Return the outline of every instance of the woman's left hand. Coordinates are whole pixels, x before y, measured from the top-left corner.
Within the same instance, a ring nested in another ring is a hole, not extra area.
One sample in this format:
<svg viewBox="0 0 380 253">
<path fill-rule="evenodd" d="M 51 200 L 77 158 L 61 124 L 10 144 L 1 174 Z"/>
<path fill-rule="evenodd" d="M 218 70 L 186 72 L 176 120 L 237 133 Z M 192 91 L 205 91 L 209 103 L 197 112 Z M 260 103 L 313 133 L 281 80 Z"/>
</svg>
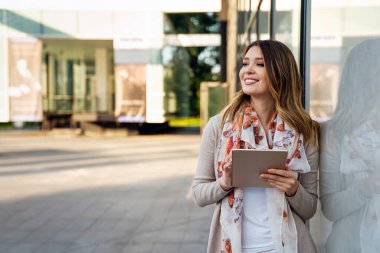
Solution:
<svg viewBox="0 0 380 253">
<path fill-rule="evenodd" d="M 299 184 L 298 180 L 294 177 L 294 172 L 287 170 L 281 169 L 269 168 L 266 173 L 261 173 L 260 177 L 271 186 L 283 192 L 288 196 L 293 196 L 296 192 L 298 188 Z"/>
</svg>

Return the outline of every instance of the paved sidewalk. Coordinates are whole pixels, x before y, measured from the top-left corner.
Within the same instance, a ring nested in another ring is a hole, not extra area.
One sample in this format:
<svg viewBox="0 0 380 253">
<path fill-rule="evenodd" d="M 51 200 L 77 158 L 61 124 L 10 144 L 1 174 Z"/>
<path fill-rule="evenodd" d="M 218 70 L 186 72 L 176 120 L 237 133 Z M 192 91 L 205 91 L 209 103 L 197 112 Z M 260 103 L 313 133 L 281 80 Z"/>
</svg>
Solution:
<svg viewBox="0 0 380 253">
<path fill-rule="evenodd" d="M 205 252 L 213 206 L 201 208 L 194 204 L 190 196 L 190 187 L 195 168 L 200 138 L 198 135 L 177 135 L 137 136 L 118 138 L 62 138 L 43 136 L 9 136 L 0 133 L 0 253 L 116 253 L 155 252 L 166 253 Z"/>
</svg>

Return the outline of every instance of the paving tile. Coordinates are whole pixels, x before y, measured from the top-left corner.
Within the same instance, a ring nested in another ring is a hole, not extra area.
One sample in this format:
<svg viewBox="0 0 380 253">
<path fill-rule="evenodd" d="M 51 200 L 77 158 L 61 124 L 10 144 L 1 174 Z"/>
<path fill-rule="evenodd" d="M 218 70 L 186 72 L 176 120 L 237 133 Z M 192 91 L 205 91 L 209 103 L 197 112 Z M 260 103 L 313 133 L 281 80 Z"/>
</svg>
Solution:
<svg viewBox="0 0 380 253">
<path fill-rule="evenodd" d="M 123 245 L 122 244 L 114 243 L 107 243 L 105 244 L 101 244 L 96 247 L 92 253 L 121 253 L 123 249 Z"/>
<path fill-rule="evenodd" d="M 104 218 L 100 217 L 88 228 L 91 230 L 111 230 L 117 224 L 118 220 L 117 218 Z"/>
<path fill-rule="evenodd" d="M 145 241 L 147 242 L 133 243 L 128 243 L 124 248 L 122 252 L 123 253 L 151 253 L 153 249 L 155 243 L 150 241 Z"/>
<path fill-rule="evenodd" d="M 33 252 L 36 248 L 41 247 L 41 243 L 20 243 L 18 244 L 17 244 L 12 247 L 11 247 L 6 251 L 0 251 L 0 252 L 13 253 L 29 253 Z"/>
<path fill-rule="evenodd" d="M 199 136 L 140 136 L 132 138 L 98 139 L 91 138 L 55 139 L 49 137 L 29 139 L 22 138 L 0 139 L 0 144 L 7 148 L 6 152 L 12 156 L 2 158 L 14 161 L 10 169 L 19 173 L 9 178 L 0 178 L 0 184 L 4 190 L 0 192 L 0 252 L 12 251 L 16 252 L 47 253 L 51 252 L 58 253 L 139 253 L 166 252 L 186 253 L 192 248 L 198 252 L 204 252 L 206 245 L 213 207 L 199 208 L 187 197 L 193 176 L 199 144 Z M 1 201 L 11 195 L 18 196 L 10 201 Z M 29 155 L 24 157 L 16 152 Z M 182 167 L 178 170 L 179 162 Z"/>
<path fill-rule="evenodd" d="M 159 237 L 159 242 L 168 243 L 173 243 L 182 242 L 185 235 L 186 227 L 185 225 L 180 225 L 174 227 L 166 228 L 160 232 Z"/>
<path fill-rule="evenodd" d="M 33 250 L 32 253 L 64 253 L 70 246 L 70 244 L 66 243 L 47 242 L 47 243 L 42 244 L 41 246 Z"/>
<path fill-rule="evenodd" d="M 17 215 L 14 215 L 12 216 L 6 220 L 4 220 L 1 224 L 1 228 L 8 229 L 14 229 L 19 227 L 28 220 L 22 217 L 18 217 Z"/>
<path fill-rule="evenodd" d="M 95 218 L 79 218 L 75 219 L 69 221 L 71 222 L 64 228 L 64 230 L 71 231 L 84 231 L 88 229 L 96 220 Z"/>
<path fill-rule="evenodd" d="M 60 230 L 64 230 L 68 225 L 72 223 L 73 219 L 65 219 L 59 218 L 56 218 L 52 219 L 43 224 L 39 229 L 42 230 L 55 230 L 59 231 Z"/>
<path fill-rule="evenodd" d="M 133 235 L 128 243 L 133 243 L 138 244 L 146 242 L 157 242 L 159 239 L 159 231 L 149 231 L 151 232 L 137 233 L 136 233 Z"/>
<path fill-rule="evenodd" d="M 152 253 L 163 253 L 161 252 L 170 253 L 179 253 L 181 249 L 181 243 L 162 243 L 160 242 L 155 244 L 153 250 L 152 248 Z"/>
<path fill-rule="evenodd" d="M 197 252 L 202 253 L 207 252 L 207 244 L 203 243 L 183 243 L 179 252 L 177 253 L 192 253 Z"/>
<path fill-rule="evenodd" d="M 10 230 L 0 235 L 0 244 L 5 243 L 16 243 L 20 242 L 29 236 L 32 232 L 28 230 Z"/>
<path fill-rule="evenodd" d="M 53 238 L 59 231 L 60 230 L 45 230 L 35 229 L 37 230 L 30 231 L 28 234 L 28 236 L 23 238 L 22 242 L 33 243 L 43 243 L 47 242 Z"/>
<path fill-rule="evenodd" d="M 105 242 L 107 241 L 107 237 L 108 231 L 100 230 L 102 231 L 94 230 L 87 230 L 80 235 L 80 237 L 75 241 L 80 241 L 88 243 L 93 243 L 93 244 Z"/>
<path fill-rule="evenodd" d="M 90 252 L 92 252 L 98 245 L 97 243 L 89 242 L 87 242 L 78 240 L 71 243 L 71 245 L 66 249 L 65 253 L 80 252 L 80 253 L 85 252 L 85 253 Z"/>
<path fill-rule="evenodd" d="M 136 233 L 141 233 L 155 231 L 160 231 L 162 230 L 164 226 L 165 220 L 164 218 L 156 217 L 151 217 L 141 222 L 140 226 L 137 228 Z"/>
<path fill-rule="evenodd" d="M 65 253 L 92 253 L 95 249 L 95 247 L 81 247 L 83 248 L 71 249 L 71 248 L 65 251 Z M 103 253 L 107 253 L 109 252 L 105 252 Z"/>
<path fill-rule="evenodd" d="M 10 243 L 4 242 L 0 242 L 0 252 L 5 252 L 12 247 L 18 245 L 17 243 Z"/>
<path fill-rule="evenodd" d="M 38 216 L 40 217 L 34 218 L 33 218 L 24 223 L 19 226 L 20 229 L 36 229 L 40 228 L 47 223 L 52 218 L 48 217 Z"/>
<path fill-rule="evenodd" d="M 196 243 L 200 243 L 207 244 L 209 235 L 209 232 L 207 231 L 201 231 L 198 229 L 192 229 L 190 230 L 186 230 L 185 234 L 183 238 L 183 243 L 187 243 L 191 244 Z"/>
<path fill-rule="evenodd" d="M 117 223 L 113 228 L 113 230 L 117 230 L 122 231 L 122 230 L 130 232 L 132 231 L 136 231 L 139 226 L 140 226 L 142 221 L 138 219 L 134 219 L 130 218 L 127 217 L 127 218 L 120 219 Z"/>
<path fill-rule="evenodd" d="M 56 235 L 49 240 L 52 242 L 63 242 L 68 243 L 73 242 L 79 238 L 85 232 L 78 230 L 72 231 L 68 231 L 66 230 L 64 231 L 59 231 L 59 232 L 55 234 Z"/>
<path fill-rule="evenodd" d="M 96 219 L 100 217 L 108 208 L 109 207 L 104 207 L 98 206 L 95 204 L 96 205 L 92 208 L 90 208 L 84 212 L 79 214 L 74 212 L 73 214 L 72 212 L 72 217 L 87 218 L 92 218 Z"/>
</svg>

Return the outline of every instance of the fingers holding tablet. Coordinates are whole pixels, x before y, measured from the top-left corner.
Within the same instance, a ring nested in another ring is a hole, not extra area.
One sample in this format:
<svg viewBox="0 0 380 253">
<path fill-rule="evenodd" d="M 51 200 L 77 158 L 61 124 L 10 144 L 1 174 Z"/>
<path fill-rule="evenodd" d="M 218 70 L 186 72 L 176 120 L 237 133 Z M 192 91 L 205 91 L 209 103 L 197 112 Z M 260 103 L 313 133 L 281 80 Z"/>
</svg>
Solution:
<svg viewBox="0 0 380 253">
<path fill-rule="evenodd" d="M 220 179 L 220 184 L 223 190 L 225 191 L 229 191 L 232 187 L 232 180 L 231 176 L 232 172 L 232 162 L 230 158 L 232 156 L 230 155 L 224 160 L 226 161 L 222 166 L 222 168 L 224 172 L 223 176 Z"/>
<path fill-rule="evenodd" d="M 286 193 L 287 196 L 293 196 L 296 192 L 297 191 L 299 182 L 297 180 L 294 176 L 294 172 L 282 169 L 274 168 L 270 168 L 265 172 L 260 174 L 260 178 L 266 182 L 269 186 L 276 188 L 281 191 Z"/>
</svg>

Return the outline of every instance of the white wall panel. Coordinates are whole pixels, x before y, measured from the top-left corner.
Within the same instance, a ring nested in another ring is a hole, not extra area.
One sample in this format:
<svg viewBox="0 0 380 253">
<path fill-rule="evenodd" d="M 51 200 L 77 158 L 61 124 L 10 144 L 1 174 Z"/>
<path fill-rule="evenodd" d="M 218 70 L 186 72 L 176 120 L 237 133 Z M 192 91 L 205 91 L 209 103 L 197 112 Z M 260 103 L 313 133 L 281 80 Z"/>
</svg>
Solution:
<svg viewBox="0 0 380 253">
<path fill-rule="evenodd" d="M 84 0 L 67 0 L 63 1 L 51 0 L 0 0 L 0 8 L 17 9 L 21 7 L 25 9 L 44 10 L 99 10 L 103 11 L 110 10 L 146 11 L 182 12 L 198 12 L 196 11 L 217 12 L 221 10 L 221 0 L 140 0 Z"/>
<path fill-rule="evenodd" d="M 77 24 L 78 24 L 77 19 L 77 12 L 71 11 L 44 11 L 42 15 L 42 21 L 44 25 L 43 30 L 44 35 L 57 36 L 64 36 L 62 37 L 72 36 L 76 34 L 78 29 Z"/>
<path fill-rule="evenodd" d="M 165 122 L 164 98 L 165 94 L 164 89 L 164 70 L 162 65 L 158 65 L 148 64 L 147 67 L 147 79 L 146 92 L 147 96 L 146 103 L 146 121 L 149 123 L 161 123 Z"/>
<path fill-rule="evenodd" d="M 9 107 L 8 86 L 8 53 L 7 38 L 5 37 L 0 37 L 0 122 L 8 122 L 9 120 Z"/>
<path fill-rule="evenodd" d="M 113 36 L 113 13 L 111 12 L 92 11 L 92 12 L 87 11 L 85 12 L 78 12 L 78 33 L 79 37 L 95 37 L 102 38 L 107 37 L 109 38 Z"/>
</svg>

